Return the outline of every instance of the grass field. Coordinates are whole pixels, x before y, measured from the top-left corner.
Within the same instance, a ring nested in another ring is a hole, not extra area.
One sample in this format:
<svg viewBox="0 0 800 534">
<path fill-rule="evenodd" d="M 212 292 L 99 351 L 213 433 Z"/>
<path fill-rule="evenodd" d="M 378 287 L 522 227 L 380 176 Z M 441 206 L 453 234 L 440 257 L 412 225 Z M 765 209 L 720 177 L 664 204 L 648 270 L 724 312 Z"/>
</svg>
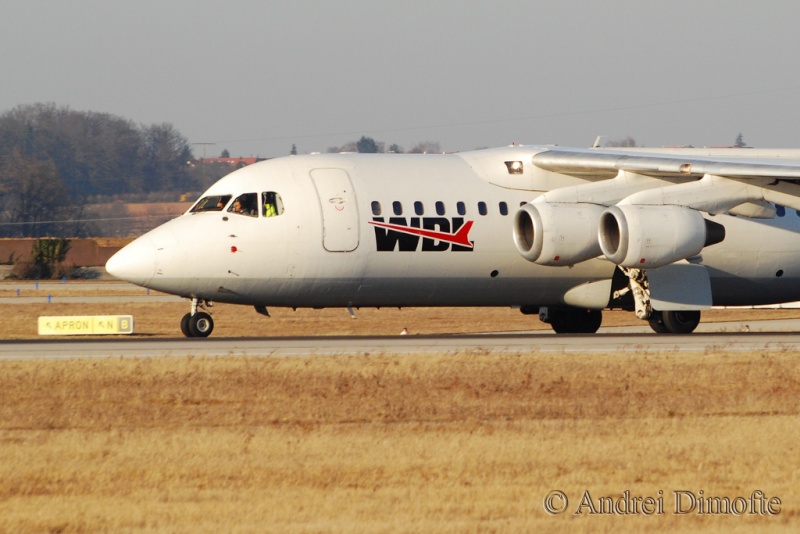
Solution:
<svg viewBox="0 0 800 534">
<path fill-rule="evenodd" d="M 800 511 L 800 351 L 745 354 L 711 351 L 703 354 L 640 353 L 619 355 L 487 354 L 273 358 L 204 358 L 13 361 L 0 362 L 0 532 L 158 531 L 163 532 L 354 532 L 707 531 L 799 530 Z M 360 310 L 352 321 L 343 310 L 276 311 L 270 320 L 246 308 L 218 306 L 215 336 L 362 333 L 398 333 L 405 325 L 414 333 L 530 329 L 539 323 L 512 310 Z M 35 337 L 36 314 L 130 313 L 134 305 L 138 336 L 175 336 L 183 304 L 87 305 L 9 305 L 0 338 Z M 674 491 L 727 499 L 750 498 L 756 490 L 781 501 L 779 514 L 674 514 Z M 626 490 L 633 497 L 662 497 L 664 514 L 593 515 L 580 503 L 587 491 L 595 504 L 602 498 L 619 499 Z M 563 514 L 549 515 L 542 500 L 557 489 L 570 499 Z M 607 314 L 607 321 L 626 322 L 631 315 Z M 743 312 L 718 312 L 729 318 Z M 788 309 L 768 316 L 797 313 Z"/>
<path fill-rule="evenodd" d="M 102 530 L 189 531 L 375 531 L 690 530 L 749 531 L 760 526 L 797 531 L 800 467 L 798 419 L 800 404 L 800 356 L 788 353 L 727 356 L 722 354 L 670 355 L 514 356 L 492 355 L 340 357 L 248 359 L 182 359 L 33 362 L 4 362 L 0 388 L 0 530 L 73 532 Z M 681 490 L 734 499 L 759 490 L 782 501 L 780 515 L 674 515 L 671 492 Z M 636 496 L 664 496 L 664 515 L 605 516 L 574 513 L 584 492 L 595 498 L 618 497 L 626 490 Z M 563 490 L 571 502 L 565 514 L 550 516 L 541 503 L 550 490 Z"/>
</svg>

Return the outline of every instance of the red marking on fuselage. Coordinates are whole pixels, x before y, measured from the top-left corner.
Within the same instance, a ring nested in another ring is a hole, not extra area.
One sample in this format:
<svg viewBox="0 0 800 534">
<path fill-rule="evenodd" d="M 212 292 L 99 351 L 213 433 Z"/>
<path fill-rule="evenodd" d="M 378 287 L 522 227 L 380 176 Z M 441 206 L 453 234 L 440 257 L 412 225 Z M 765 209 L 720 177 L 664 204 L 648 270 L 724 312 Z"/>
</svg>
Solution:
<svg viewBox="0 0 800 534">
<path fill-rule="evenodd" d="M 461 226 L 457 232 L 453 234 L 431 230 L 400 225 L 373 221 L 369 221 L 369 224 L 403 233 L 425 237 L 471 248 L 473 247 L 473 243 L 469 240 L 468 235 L 474 221 L 467 221 Z"/>
</svg>

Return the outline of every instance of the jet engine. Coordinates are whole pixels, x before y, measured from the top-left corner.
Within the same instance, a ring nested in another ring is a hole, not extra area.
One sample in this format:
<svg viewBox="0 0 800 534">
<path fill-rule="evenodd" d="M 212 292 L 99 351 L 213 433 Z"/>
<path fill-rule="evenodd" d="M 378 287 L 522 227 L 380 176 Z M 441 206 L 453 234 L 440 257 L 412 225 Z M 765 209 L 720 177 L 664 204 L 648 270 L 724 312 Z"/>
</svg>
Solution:
<svg viewBox="0 0 800 534">
<path fill-rule="evenodd" d="M 603 253 L 612 262 L 623 267 L 644 269 L 661 267 L 697 255 L 705 247 L 721 242 L 725 236 L 725 229 L 722 225 L 706 219 L 697 211 L 689 208 L 677 206 L 657 206 L 620 205 L 607 208 L 600 217 L 598 236 L 599 243 Z"/>
<path fill-rule="evenodd" d="M 599 205 L 584 203 L 579 204 L 555 203 L 527 203 L 516 214 L 514 224 L 514 240 L 520 254 L 528 260 L 541 265 L 559 266 L 572 265 L 599 256 L 601 252 L 597 237 L 599 218 L 605 207 Z"/>
</svg>

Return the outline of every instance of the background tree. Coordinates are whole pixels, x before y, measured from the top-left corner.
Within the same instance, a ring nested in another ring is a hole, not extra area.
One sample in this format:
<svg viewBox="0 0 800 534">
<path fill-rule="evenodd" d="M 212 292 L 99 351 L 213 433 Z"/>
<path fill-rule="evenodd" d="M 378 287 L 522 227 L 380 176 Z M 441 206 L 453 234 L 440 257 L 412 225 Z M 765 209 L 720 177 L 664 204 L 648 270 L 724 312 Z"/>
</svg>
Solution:
<svg viewBox="0 0 800 534">
<path fill-rule="evenodd" d="M 747 146 L 743 139 L 742 133 L 739 133 L 736 138 L 734 145 L 735 147 L 742 148 Z"/>
<path fill-rule="evenodd" d="M 66 107 L 57 107 L 53 104 L 36 104 L 27 106 L 20 106 L 0 116 L 0 164 L 16 150 L 26 157 L 38 161 L 49 160 L 54 163 L 73 200 L 79 202 L 88 196 L 147 192 L 155 190 L 185 189 L 190 180 L 187 164 L 193 157 L 186 139 L 170 125 L 137 126 L 133 122 L 109 114 L 73 111 Z"/>
<path fill-rule="evenodd" d="M 187 140 L 169 124 L 165 123 L 160 125 L 153 125 L 144 129 L 141 155 L 143 164 L 143 176 L 146 190 L 185 190 L 191 187 L 188 165 L 193 157 Z"/>
<path fill-rule="evenodd" d="M 49 104 L 18 107 L 0 117 L 0 161 L 17 150 L 27 157 L 37 160 L 52 160 L 73 197 L 81 197 L 91 194 L 108 194 L 144 185 L 136 179 L 142 174 L 137 158 L 141 137 L 137 127 L 129 121 L 106 114 L 76 112 Z"/>
<path fill-rule="evenodd" d="M 46 279 L 49 278 L 59 278 L 67 274 L 63 266 L 63 263 L 71 246 L 67 239 L 59 238 L 61 239 L 40 239 L 33 243 L 31 256 L 33 269 L 28 278 Z"/>
<path fill-rule="evenodd" d="M 161 192 L 187 192 L 208 186 L 198 177 L 206 177 L 205 171 L 197 174 L 192 166 L 193 157 L 187 140 L 169 124 L 146 126 L 109 114 L 75 111 L 52 104 L 36 104 L 14 108 L 0 116 L 0 193 L 5 193 L 0 200 L 0 236 L 82 236 L 90 227 L 71 222 L 79 220 L 84 206 L 90 198 L 107 204 L 120 195 L 157 195 Z M 59 223 L 49 223 L 45 221 L 63 221 Z"/>
<path fill-rule="evenodd" d="M 359 140 L 346 143 L 339 147 L 334 146 L 327 149 L 327 153 L 357 152 L 366 153 L 381 153 L 385 152 L 385 143 L 376 141 L 370 137 L 362 136 Z M 442 153 L 439 142 L 429 141 L 425 141 L 419 143 L 407 152 L 410 153 Z M 389 146 L 388 152 L 392 153 L 404 153 L 404 149 L 397 144 L 394 143 Z"/>
<path fill-rule="evenodd" d="M 227 149 L 223 149 L 220 156 L 222 158 L 230 158 L 230 153 Z"/>
<path fill-rule="evenodd" d="M 440 153 L 441 149 L 438 142 L 429 141 L 425 141 L 419 143 L 407 152 L 409 153 L 420 154 L 425 154 Z"/>
<path fill-rule="evenodd" d="M 351 141 L 339 147 L 329 147 L 327 150 L 328 153 L 358 152 L 357 151 L 356 141 Z"/>
<path fill-rule="evenodd" d="M 364 136 L 362 136 L 356 143 L 356 148 L 359 153 L 375 153 L 379 152 L 378 145 L 373 138 Z"/>
<path fill-rule="evenodd" d="M 187 172 L 190 178 L 191 188 L 181 190 L 183 194 L 189 191 L 201 191 L 206 189 L 211 185 L 224 176 L 232 172 L 232 167 L 227 163 L 214 162 L 216 163 L 194 161 L 187 167 Z M 175 198 L 174 194 L 169 198 Z"/>
<path fill-rule="evenodd" d="M 290 151 L 290 155 L 297 155 L 297 149 L 295 144 L 292 144 L 291 150 Z"/>
<path fill-rule="evenodd" d="M 38 161 L 24 155 L 19 150 L 15 150 L 5 160 L 0 168 L 0 192 L 2 192 L 2 224 L 0 224 L 0 235 L 10 237 L 63 236 L 74 236 L 82 234 L 79 224 L 67 222 L 79 218 L 82 211 L 80 207 L 69 202 L 69 192 L 56 167 L 52 160 Z"/>
</svg>

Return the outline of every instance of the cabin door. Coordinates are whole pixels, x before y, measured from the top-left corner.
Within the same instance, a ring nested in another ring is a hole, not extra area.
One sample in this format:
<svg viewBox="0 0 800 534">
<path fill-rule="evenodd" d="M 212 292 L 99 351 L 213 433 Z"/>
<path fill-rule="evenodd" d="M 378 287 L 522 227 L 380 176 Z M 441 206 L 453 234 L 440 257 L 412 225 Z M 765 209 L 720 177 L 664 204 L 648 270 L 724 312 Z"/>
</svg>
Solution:
<svg viewBox="0 0 800 534">
<path fill-rule="evenodd" d="M 348 173 L 341 169 L 313 169 L 310 174 L 318 195 L 322 216 L 323 233 L 322 238 L 324 247 L 327 251 L 336 252 L 347 252 L 355 250 L 359 243 L 359 216 L 354 189 Z"/>
</svg>

